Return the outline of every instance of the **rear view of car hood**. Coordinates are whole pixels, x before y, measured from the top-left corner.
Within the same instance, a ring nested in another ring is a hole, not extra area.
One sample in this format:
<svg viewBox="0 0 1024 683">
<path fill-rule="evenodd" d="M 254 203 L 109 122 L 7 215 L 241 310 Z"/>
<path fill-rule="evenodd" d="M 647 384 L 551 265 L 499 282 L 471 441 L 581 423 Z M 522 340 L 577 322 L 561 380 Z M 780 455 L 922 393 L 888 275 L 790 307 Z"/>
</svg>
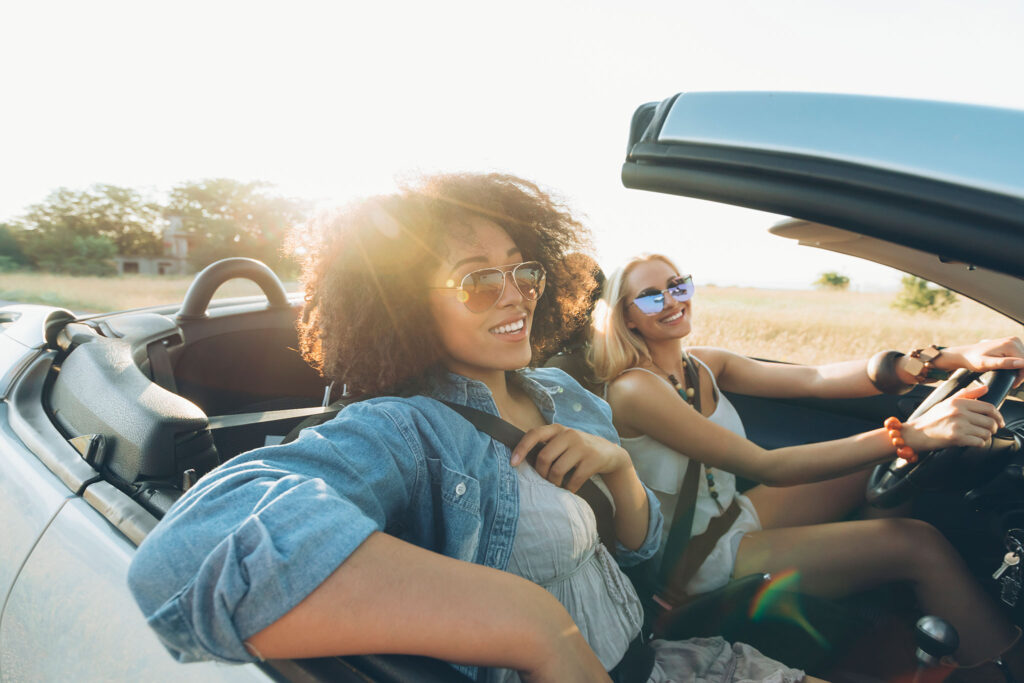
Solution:
<svg viewBox="0 0 1024 683">
<path fill-rule="evenodd" d="M 964 263 L 940 258 L 928 252 L 846 230 L 799 219 L 787 219 L 771 227 L 770 233 L 798 241 L 801 245 L 814 247 L 871 261 L 913 274 L 974 299 L 1020 323 L 1024 322 L 1024 302 L 1020 295 L 1024 282 L 1020 278 Z"/>
</svg>

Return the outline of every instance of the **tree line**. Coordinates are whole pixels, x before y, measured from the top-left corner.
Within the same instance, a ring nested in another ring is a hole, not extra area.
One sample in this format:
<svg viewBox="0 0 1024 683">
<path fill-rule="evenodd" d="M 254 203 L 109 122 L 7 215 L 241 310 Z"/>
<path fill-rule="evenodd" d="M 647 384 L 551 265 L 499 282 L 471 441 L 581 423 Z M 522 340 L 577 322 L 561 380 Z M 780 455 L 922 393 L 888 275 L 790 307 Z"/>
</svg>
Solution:
<svg viewBox="0 0 1024 683">
<path fill-rule="evenodd" d="M 910 274 L 901 277 L 901 288 L 892 303 L 892 307 L 909 312 L 916 312 L 939 313 L 956 303 L 956 295 L 948 289 L 934 285 L 927 280 Z M 831 271 L 822 273 L 818 279 L 812 284 L 819 289 L 844 291 L 849 289 L 850 283 L 850 277 Z"/>
<path fill-rule="evenodd" d="M 28 269 L 76 275 L 115 275 L 118 271 L 113 257 L 159 257 L 165 254 L 164 229 L 172 223 L 188 238 L 188 265 L 196 270 L 227 256 L 243 256 L 259 259 L 284 276 L 295 272 L 296 266 L 279 251 L 288 229 L 306 219 L 311 207 L 307 201 L 281 196 L 271 184 L 262 181 L 246 182 L 223 178 L 180 183 L 171 189 L 165 202 L 156 202 L 136 189 L 100 183 L 83 190 L 57 189 L 8 224 L 0 223 L 0 270 Z"/>
</svg>

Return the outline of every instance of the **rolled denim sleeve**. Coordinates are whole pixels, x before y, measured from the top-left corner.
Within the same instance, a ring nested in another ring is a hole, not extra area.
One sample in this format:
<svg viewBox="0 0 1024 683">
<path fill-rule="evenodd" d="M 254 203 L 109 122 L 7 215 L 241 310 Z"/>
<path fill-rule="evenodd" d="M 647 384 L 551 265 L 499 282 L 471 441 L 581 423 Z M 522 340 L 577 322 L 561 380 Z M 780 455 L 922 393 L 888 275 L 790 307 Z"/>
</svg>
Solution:
<svg viewBox="0 0 1024 683">
<path fill-rule="evenodd" d="M 628 549 L 617 541 L 617 550 L 616 559 L 619 564 L 624 567 L 634 566 L 654 556 L 659 548 L 663 525 L 663 516 L 660 509 L 660 503 L 651 490 L 644 486 L 649 505 L 649 519 L 647 535 L 641 546 L 634 550 Z"/>
<path fill-rule="evenodd" d="M 129 586 L 146 617 L 172 655 L 182 662 L 213 659 L 229 662 L 254 661 L 243 642 L 279 619 L 319 586 L 372 532 L 384 530 L 392 519 L 401 515 L 419 476 L 417 444 L 409 444 L 400 425 L 389 424 L 386 412 L 371 419 L 351 419 L 374 407 L 353 406 L 342 412 L 354 412 L 314 430 L 305 430 L 295 443 L 249 451 L 205 476 L 176 503 L 139 548 L 128 573 Z"/>
</svg>

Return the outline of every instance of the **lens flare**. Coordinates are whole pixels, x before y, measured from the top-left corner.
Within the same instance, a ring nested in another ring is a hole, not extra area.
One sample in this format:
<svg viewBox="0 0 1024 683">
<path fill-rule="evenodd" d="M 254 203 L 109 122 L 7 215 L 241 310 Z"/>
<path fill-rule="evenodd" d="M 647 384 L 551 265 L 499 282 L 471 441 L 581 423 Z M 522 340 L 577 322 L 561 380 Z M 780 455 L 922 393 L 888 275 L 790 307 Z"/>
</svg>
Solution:
<svg viewBox="0 0 1024 683">
<path fill-rule="evenodd" d="M 787 621 L 796 625 L 802 629 L 824 648 L 830 649 L 831 645 L 821 633 L 808 621 L 801 608 L 798 588 L 800 575 L 798 570 L 792 569 L 775 574 L 759 591 L 750 605 L 749 617 L 752 622 L 771 619 Z"/>
</svg>

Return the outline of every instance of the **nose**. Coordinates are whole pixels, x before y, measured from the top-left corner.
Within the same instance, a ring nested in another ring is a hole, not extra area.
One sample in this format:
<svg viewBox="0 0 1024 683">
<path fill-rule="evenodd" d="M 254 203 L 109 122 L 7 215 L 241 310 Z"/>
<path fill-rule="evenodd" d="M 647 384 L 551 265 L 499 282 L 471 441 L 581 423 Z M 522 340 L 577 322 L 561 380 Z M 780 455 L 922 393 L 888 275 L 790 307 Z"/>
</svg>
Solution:
<svg viewBox="0 0 1024 683">
<path fill-rule="evenodd" d="M 520 291 L 514 279 L 512 270 L 503 271 L 503 280 L 502 291 L 496 304 L 497 307 L 502 307 L 516 305 L 525 300 L 525 298 Z"/>
<path fill-rule="evenodd" d="M 663 309 L 668 307 L 668 301 L 670 300 L 674 303 L 685 303 L 681 302 L 672 295 L 670 290 L 663 290 L 663 295 L 665 298 L 665 304 L 663 305 Z"/>
</svg>

